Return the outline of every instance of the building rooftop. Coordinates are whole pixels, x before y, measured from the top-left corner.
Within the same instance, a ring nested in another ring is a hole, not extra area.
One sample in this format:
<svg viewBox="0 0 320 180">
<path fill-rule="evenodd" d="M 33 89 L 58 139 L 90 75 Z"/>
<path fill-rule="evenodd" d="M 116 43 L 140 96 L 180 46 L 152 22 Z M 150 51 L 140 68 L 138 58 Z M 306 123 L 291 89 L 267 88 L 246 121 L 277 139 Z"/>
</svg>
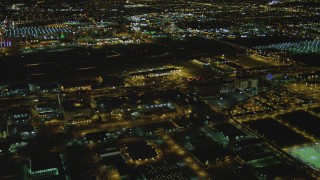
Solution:
<svg viewBox="0 0 320 180">
<path fill-rule="evenodd" d="M 60 86 L 56 83 L 51 83 L 47 84 L 42 84 L 39 86 L 40 90 L 51 90 L 60 88 Z"/>
<path fill-rule="evenodd" d="M 287 178 L 297 179 L 301 178 L 303 179 L 305 175 L 303 173 L 299 172 L 299 170 L 286 163 L 278 163 L 280 164 L 275 164 L 263 167 L 257 171 L 262 174 L 267 176 L 268 179 Z"/>
<path fill-rule="evenodd" d="M 113 87 L 124 86 L 125 84 L 122 78 L 120 78 L 116 76 L 106 76 L 103 78 L 103 82 L 105 86 L 109 87 Z"/>
<path fill-rule="evenodd" d="M 102 163 L 108 166 L 113 166 L 117 169 L 121 176 L 124 176 L 131 175 L 132 171 L 132 169 L 126 163 L 121 155 L 117 154 L 118 155 L 103 157 L 102 159 Z"/>
<path fill-rule="evenodd" d="M 107 135 L 108 131 L 103 131 L 99 132 L 95 132 L 91 133 L 85 135 L 86 140 L 89 141 L 97 142 L 98 141 L 108 140 L 109 139 Z"/>
<path fill-rule="evenodd" d="M 206 140 L 202 140 L 198 139 L 197 142 L 193 143 L 193 144 L 196 149 L 191 151 L 191 152 L 200 162 L 204 164 L 206 161 L 210 162 L 214 162 L 218 160 L 221 160 L 229 155 L 230 155 L 228 151 L 224 149 L 219 145 L 211 141 Z"/>
<path fill-rule="evenodd" d="M 64 101 L 63 104 L 64 111 L 74 111 L 86 109 L 89 109 L 90 107 L 89 105 L 82 101 L 83 102 L 74 100 L 70 100 L 68 101 Z"/>
<path fill-rule="evenodd" d="M 234 126 L 228 123 L 224 123 L 226 124 L 222 124 L 214 126 L 214 130 L 215 129 L 221 132 L 225 135 L 229 137 L 230 138 L 234 138 L 238 136 L 244 136 L 245 134 L 240 130 Z"/>
<path fill-rule="evenodd" d="M 0 179 L 15 179 L 16 175 L 16 165 L 14 161 L 8 160 L 1 160 L 0 163 Z"/>
<path fill-rule="evenodd" d="M 139 127 L 142 129 L 142 130 L 146 132 L 151 133 L 158 131 L 160 129 L 168 130 L 175 129 L 175 127 L 171 122 L 167 121 L 163 122 L 155 123 L 147 124 Z"/>
<path fill-rule="evenodd" d="M 31 164 L 31 169 L 32 171 L 36 171 L 48 169 L 53 168 L 58 168 L 61 166 L 61 162 L 60 155 L 57 153 L 34 153 L 36 154 L 32 154 L 30 158 Z"/>
</svg>

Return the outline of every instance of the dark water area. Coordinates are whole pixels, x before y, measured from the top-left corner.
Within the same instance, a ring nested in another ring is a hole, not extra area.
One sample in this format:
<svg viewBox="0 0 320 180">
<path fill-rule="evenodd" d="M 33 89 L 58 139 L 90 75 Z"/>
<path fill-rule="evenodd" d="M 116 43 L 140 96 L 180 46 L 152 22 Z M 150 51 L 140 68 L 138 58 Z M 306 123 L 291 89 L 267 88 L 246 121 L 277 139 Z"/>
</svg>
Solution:
<svg viewBox="0 0 320 180">
<path fill-rule="evenodd" d="M 320 67 L 320 53 L 309 53 L 307 54 L 294 54 L 290 56 L 291 59 L 297 62 L 299 62 L 305 64 L 308 66 L 315 67 Z"/>
</svg>

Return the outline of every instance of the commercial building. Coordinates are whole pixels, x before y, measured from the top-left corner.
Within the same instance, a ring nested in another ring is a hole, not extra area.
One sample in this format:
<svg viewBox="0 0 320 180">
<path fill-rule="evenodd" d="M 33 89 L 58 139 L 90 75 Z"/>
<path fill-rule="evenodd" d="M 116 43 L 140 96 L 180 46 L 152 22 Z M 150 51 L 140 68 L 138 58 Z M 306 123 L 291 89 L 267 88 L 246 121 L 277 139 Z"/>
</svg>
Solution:
<svg viewBox="0 0 320 180">
<path fill-rule="evenodd" d="M 251 79 L 236 79 L 235 82 L 235 87 L 242 90 L 249 89 L 258 88 L 258 81 L 259 83 L 258 79 L 253 79 L 249 78 Z"/>
<path fill-rule="evenodd" d="M 72 123 L 83 123 L 91 121 L 90 119 L 91 115 L 91 110 L 90 105 L 80 101 L 67 101 L 63 102 L 63 111 L 64 117 L 66 121 L 70 121 Z"/>
<path fill-rule="evenodd" d="M 29 161 L 28 172 L 29 178 L 33 179 L 50 178 L 54 178 L 61 179 L 61 176 L 63 173 L 62 161 L 59 153 L 49 153 L 41 154 L 36 153 L 38 154 L 32 154 Z"/>
<path fill-rule="evenodd" d="M 210 82 L 206 82 L 197 84 L 193 87 L 195 93 L 201 97 L 204 98 L 216 97 L 219 96 L 220 93 L 226 93 L 231 92 L 233 91 L 233 87 L 231 83 L 223 81 L 214 81 Z"/>
</svg>

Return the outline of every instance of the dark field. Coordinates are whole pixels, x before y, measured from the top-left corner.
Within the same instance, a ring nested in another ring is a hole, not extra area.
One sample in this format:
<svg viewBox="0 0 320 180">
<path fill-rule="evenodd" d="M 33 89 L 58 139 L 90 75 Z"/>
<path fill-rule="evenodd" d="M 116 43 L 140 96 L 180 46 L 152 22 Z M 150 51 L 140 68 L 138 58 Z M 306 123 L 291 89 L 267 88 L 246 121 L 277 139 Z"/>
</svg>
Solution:
<svg viewBox="0 0 320 180">
<path fill-rule="evenodd" d="M 279 116 L 284 122 L 288 122 L 291 125 L 296 127 L 301 130 L 306 131 L 306 133 L 310 134 L 316 137 L 320 137 L 320 120 L 319 118 L 308 113 L 303 111 L 298 111 L 294 112 L 286 114 Z"/>
<path fill-rule="evenodd" d="M 245 123 L 247 125 L 253 130 L 257 131 L 259 133 L 268 139 L 276 144 L 281 147 L 291 146 L 301 144 L 308 142 L 308 139 L 305 138 L 287 127 L 283 125 L 272 119 L 260 119 L 262 120 L 257 120 Z"/>
</svg>

